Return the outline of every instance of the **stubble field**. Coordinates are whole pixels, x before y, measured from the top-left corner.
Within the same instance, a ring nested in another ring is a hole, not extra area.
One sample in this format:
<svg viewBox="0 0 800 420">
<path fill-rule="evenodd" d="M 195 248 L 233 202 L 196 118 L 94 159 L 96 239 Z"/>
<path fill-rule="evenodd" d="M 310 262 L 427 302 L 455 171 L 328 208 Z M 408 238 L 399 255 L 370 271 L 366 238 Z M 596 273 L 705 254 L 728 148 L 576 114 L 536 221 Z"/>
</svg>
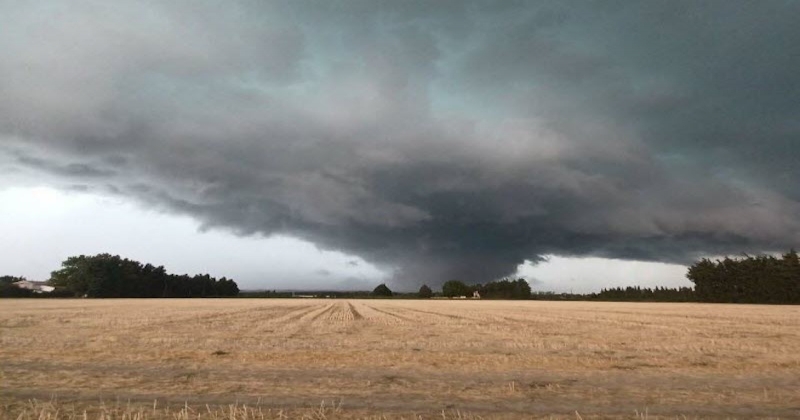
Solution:
<svg viewBox="0 0 800 420">
<path fill-rule="evenodd" d="M 0 300 L 0 418 L 85 418 L 140 418 L 416 418 L 800 418 L 800 307 L 782 306 L 639 303 L 464 301 L 252 299 L 132 300 Z"/>
</svg>

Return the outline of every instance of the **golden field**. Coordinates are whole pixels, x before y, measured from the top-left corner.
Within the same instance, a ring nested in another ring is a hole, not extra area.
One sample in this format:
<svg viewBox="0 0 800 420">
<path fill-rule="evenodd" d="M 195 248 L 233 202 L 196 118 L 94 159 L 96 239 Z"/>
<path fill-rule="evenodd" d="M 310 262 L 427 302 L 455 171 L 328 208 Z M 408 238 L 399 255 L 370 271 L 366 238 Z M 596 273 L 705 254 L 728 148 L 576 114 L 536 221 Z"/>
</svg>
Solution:
<svg viewBox="0 0 800 420">
<path fill-rule="evenodd" d="M 4 300 L 0 300 L 0 417 L 17 419 L 172 418 L 236 419 L 243 418 L 619 418 L 800 418 L 800 306 L 514 301 L 282 299 L 93 300 Z"/>
</svg>

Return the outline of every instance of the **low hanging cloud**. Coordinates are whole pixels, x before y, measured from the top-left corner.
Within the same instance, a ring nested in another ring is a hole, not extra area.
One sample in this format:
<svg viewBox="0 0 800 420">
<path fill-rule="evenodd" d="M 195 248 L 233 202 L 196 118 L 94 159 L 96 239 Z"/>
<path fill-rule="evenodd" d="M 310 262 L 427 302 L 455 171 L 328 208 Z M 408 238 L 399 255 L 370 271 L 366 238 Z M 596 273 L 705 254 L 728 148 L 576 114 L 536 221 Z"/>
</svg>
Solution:
<svg viewBox="0 0 800 420">
<path fill-rule="evenodd" d="M 11 2 L 0 7 L 0 154 L 4 173 L 51 173 L 64 187 L 120 195 L 164 210 L 191 215 L 208 228 L 230 229 L 240 234 L 284 234 L 306 239 L 322 247 L 353 253 L 393 271 L 395 284 L 437 284 L 451 278 L 482 281 L 513 273 L 519 263 L 549 254 L 605 257 L 685 263 L 701 255 L 782 250 L 797 244 L 800 237 L 800 197 L 797 141 L 800 134 L 800 56 L 799 3 L 787 2 L 457 2 L 110 2 Z"/>
</svg>

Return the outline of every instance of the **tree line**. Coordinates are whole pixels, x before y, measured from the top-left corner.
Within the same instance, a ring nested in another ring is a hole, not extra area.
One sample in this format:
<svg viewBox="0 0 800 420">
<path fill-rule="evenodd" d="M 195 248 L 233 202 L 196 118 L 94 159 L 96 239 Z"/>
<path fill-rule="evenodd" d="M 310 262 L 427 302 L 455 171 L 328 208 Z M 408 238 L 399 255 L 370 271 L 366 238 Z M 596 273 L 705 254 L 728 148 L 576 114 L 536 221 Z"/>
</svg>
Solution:
<svg viewBox="0 0 800 420">
<path fill-rule="evenodd" d="M 726 258 L 714 261 L 703 259 L 691 266 L 688 271 L 687 278 L 694 283 L 694 292 L 697 300 L 705 302 L 750 303 L 785 304 L 800 304 L 800 262 L 796 251 L 792 250 L 778 258 L 766 255 L 756 256 L 746 255 L 742 258 L 736 259 Z"/>
<path fill-rule="evenodd" d="M 702 259 L 688 268 L 687 278 L 694 284 L 694 288 L 648 288 L 634 287 L 603 289 L 599 293 L 581 294 L 558 294 L 550 292 L 533 292 L 525 279 L 504 279 L 483 284 L 468 285 L 458 280 L 444 282 L 441 292 L 436 292 L 424 284 L 417 293 L 401 294 L 394 293 L 383 283 L 371 292 L 326 292 L 337 297 L 393 297 L 429 298 L 435 295 L 452 298 L 471 297 L 476 292 L 485 299 L 583 300 L 622 301 L 705 302 L 788 304 L 800 304 L 800 260 L 796 251 L 792 250 L 780 257 L 764 255 L 734 259 L 727 257 L 721 260 Z M 100 254 L 92 256 L 83 255 L 69 258 L 62 263 L 61 269 L 52 272 L 49 284 L 56 287 L 56 292 L 38 293 L 17 287 L 13 284 L 26 279 L 20 277 L 0 276 L 0 297 L 56 297 L 71 296 L 104 297 L 210 297 L 237 296 L 240 290 L 235 282 L 225 277 L 218 279 L 202 273 L 194 276 L 168 274 L 163 266 L 154 266 L 108 254 Z M 292 293 L 262 292 L 252 295 L 262 297 L 290 297 Z"/>
<path fill-rule="evenodd" d="M 662 287 L 650 288 L 642 288 L 638 287 L 634 287 L 602 289 L 600 293 L 594 293 L 590 295 L 592 300 L 608 301 L 629 301 L 652 302 L 692 302 L 697 300 L 693 289 L 689 287 L 671 288 Z"/>
<path fill-rule="evenodd" d="M 483 284 L 469 285 L 457 280 L 451 280 L 444 283 L 440 296 L 447 297 L 471 296 L 477 291 L 481 298 L 497 299 L 574 300 L 665 302 L 707 302 L 730 303 L 795 304 L 800 304 L 800 259 L 794 249 L 778 257 L 768 255 L 752 256 L 747 255 L 738 259 L 726 258 L 719 260 L 701 259 L 688 268 L 687 277 L 695 286 L 672 288 L 660 287 L 650 288 L 634 287 L 602 289 L 599 293 L 582 294 L 542 292 L 533 293 L 525 279 L 504 279 Z M 415 297 L 429 298 L 436 295 L 427 285 L 423 285 Z M 391 296 L 392 292 L 384 285 L 380 285 L 372 295 Z"/>
<path fill-rule="evenodd" d="M 504 279 L 483 284 L 468 285 L 458 280 L 451 280 L 444 283 L 442 289 L 441 296 L 450 298 L 467 297 L 472 297 L 476 291 L 481 298 L 496 299 L 529 299 L 531 296 L 531 290 L 529 284 L 522 278 L 516 280 Z M 400 295 L 397 297 L 407 297 L 430 298 L 434 296 L 433 290 L 428 285 L 422 285 L 416 294 L 406 295 Z M 388 297 L 397 296 L 397 294 L 391 291 L 384 283 L 376 287 L 371 294 L 374 297 Z"/>
<path fill-rule="evenodd" d="M 451 280 L 443 284 L 442 293 L 446 297 L 472 296 L 476 291 L 481 298 L 494 299 L 529 299 L 531 296 L 531 289 L 527 281 L 521 278 L 515 280 L 506 278 L 501 280 L 493 281 L 483 284 L 467 285 L 460 281 L 456 280 Z"/>
<path fill-rule="evenodd" d="M 66 290 L 75 296 L 106 298 L 154 298 L 217 297 L 236 296 L 239 292 L 238 286 L 233 280 L 225 278 L 217 279 L 206 274 L 200 274 L 192 276 L 168 274 L 163 266 L 155 266 L 109 254 L 100 254 L 93 256 L 78 256 L 70 257 L 62 263 L 61 269 L 52 272 L 49 284 L 59 289 Z"/>
</svg>

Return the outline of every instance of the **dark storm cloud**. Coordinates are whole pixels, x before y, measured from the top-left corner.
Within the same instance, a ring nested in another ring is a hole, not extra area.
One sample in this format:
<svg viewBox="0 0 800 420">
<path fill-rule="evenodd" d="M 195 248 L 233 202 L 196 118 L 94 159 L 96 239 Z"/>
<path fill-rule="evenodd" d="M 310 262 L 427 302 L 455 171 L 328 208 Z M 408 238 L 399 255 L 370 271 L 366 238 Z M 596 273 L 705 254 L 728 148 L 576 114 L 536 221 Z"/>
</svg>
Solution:
<svg viewBox="0 0 800 420">
<path fill-rule="evenodd" d="M 797 244 L 800 234 L 797 139 L 800 132 L 799 2 L 750 2 L 396 2 L 346 2 L 205 3 L 201 2 L 4 3 L 0 15 L 0 135 L 19 165 L 53 173 L 77 183 L 199 218 L 207 228 L 222 227 L 242 233 L 289 234 L 393 268 L 397 282 L 436 284 L 454 276 L 474 282 L 512 273 L 518 264 L 550 253 L 681 262 L 706 254 L 779 250 Z"/>
</svg>

